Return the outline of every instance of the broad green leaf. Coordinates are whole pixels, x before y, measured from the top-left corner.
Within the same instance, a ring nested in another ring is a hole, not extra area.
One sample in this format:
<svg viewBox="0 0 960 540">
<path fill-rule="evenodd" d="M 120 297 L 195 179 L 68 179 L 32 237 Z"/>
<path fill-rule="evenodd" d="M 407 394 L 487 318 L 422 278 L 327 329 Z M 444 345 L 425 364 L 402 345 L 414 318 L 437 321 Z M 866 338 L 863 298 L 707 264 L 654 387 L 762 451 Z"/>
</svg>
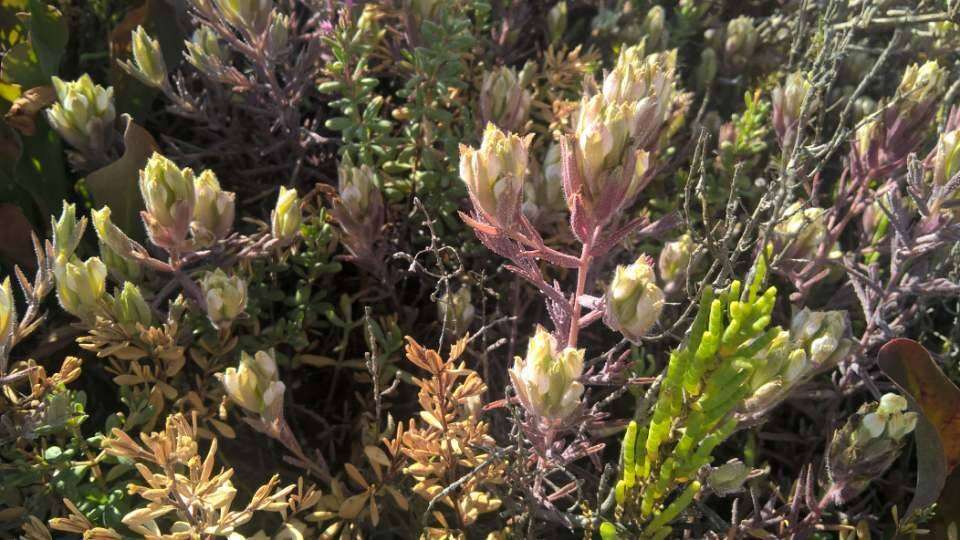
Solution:
<svg viewBox="0 0 960 540">
<path fill-rule="evenodd" d="M 30 222 L 19 207 L 10 203 L 0 203 L 0 221 L 3 225 L 0 229 L 0 257 L 13 264 L 18 265 L 29 274 L 35 270 L 36 262 L 31 235 L 33 228 Z"/>
<path fill-rule="evenodd" d="M 30 40 L 44 75 L 48 78 L 58 73 L 60 61 L 64 53 L 68 41 L 69 31 L 67 23 L 60 11 L 40 0 L 30 0 L 29 4 L 30 22 Z"/>
<path fill-rule="evenodd" d="M 30 88 L 47 84 L 50 76 L 45 76 L 35 51 L 29 42 L 22 42 L 17 44 L 4 54 L 0 68 L 0 79 L 9 83 L 14 83 L 24 88 Z"/>
<path fill-rule="evenodd" d="M 51 129 L 43 118 L 39 117 L 36 123 L 36 130 L 34 136 L 22 137 L 23 153 L 16 167 L 14 175 L 17 184 L 31 194 L 41 215 L 51 215 L 58 211 L 62 200 L 66 199 L 71 189 L 70 181 L 67 176 L 63 150 L 60 137 Z"/>
<path fill-rule="evenodd" d="M 146 130 L 135 123 L 129 115 L 123 114 L 123 120 L 126 125 L 124 133 L 124 152 L 120 159 L 92 173 L 85 178 L 85 182 L 88 187 L 97 207 L 110 206 L 114 222 L 131 237 L 142 238 L 143 233 L 138 216 L 142 206 L 138 185 L 139 171 L 145 166 L 148 159 L 157 148 L 155 140 Z"/>
</svg>

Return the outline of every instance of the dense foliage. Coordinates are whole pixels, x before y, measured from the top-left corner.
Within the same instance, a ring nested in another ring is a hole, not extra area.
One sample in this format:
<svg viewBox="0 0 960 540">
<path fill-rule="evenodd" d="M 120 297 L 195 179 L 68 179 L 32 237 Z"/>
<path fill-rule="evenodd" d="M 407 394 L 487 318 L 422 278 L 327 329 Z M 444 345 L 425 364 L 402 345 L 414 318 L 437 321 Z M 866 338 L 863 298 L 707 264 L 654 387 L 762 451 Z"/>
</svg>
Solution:
<svg viewBox="0 0 960 540">
<path fill-rule="evenodd" d="M 944 0 L 680 0 L 381 0 L 1 0 L 0 5 L 0 452 L 0 539 L 431 538 L 819 538 L 960 537 L 960 106 L 960 3 Z"/>
</svg>

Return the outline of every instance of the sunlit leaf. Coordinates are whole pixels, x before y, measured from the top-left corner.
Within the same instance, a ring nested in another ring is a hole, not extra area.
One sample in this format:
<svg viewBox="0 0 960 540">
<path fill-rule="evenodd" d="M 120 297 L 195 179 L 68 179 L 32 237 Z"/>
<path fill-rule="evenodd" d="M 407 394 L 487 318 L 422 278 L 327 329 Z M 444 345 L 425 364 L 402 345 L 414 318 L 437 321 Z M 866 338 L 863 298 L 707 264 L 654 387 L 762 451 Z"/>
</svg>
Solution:
<svg viewBox="0 0 960 540">
<path fill-rule="evenodd" d="M 113 221 L 131 237 L 142 238 L 143 233 L 138 216 L 142 205 L 138 185 L 139 173 L 157 147 L 155 140 L 147 131 L 135 123 L 127 114 L 123 116 L 126 126 L 124 134 L 124 153 L 120 159 L 90 174 L 85 180 L 98 208 L 106 205 L 111 208 Z"/>
</svg>

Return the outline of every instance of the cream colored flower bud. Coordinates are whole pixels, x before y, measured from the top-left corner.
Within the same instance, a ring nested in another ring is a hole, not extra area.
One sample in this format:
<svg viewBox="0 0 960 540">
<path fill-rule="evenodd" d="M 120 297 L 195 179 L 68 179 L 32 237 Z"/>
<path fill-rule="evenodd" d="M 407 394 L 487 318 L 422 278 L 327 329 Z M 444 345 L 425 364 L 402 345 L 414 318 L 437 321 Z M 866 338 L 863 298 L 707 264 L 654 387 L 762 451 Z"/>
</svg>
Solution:
<svg viewBox="0 0 960 540">
<path fill-rule="evenodd" d="M 666 243 L 660 253 L 658 261 L 658 267 L 661 279 L 666 283 L 675 283 L 684 278 L 686 274 L 694 250 L 694 246 L 692 238 L 689 234 L 685 234 L 676 240 Z"/>
<path fill-rule="evenodd" d="M 476 310 L 472 303 L 472 296 L 469 287 L 463 286 L 455 293 L 447 292 L 438 302 L 438 310 L 440 319 L 448 330 L 455 335 L 461 335 L 465 333 L 474 318 Z"/>
<path fill-rule="evenodd" d="M 866 155 L 876 140 L 880 132 L 881 126 L 878 120 L 874 119 L 863 124 L 855 130 L 854 139 L 859 155 Z"/>
<path fill-rule="evenodd" d="M 204 170 L 194 181 L 194 188 L 196 196 L 196 203 L 191 228 L 193 237 L 197 247 L 208 247 L 228 235 L 234 222 L 235 202 L 235 193 L 221 190 L 215 174 L 209 170 Z"/>
<path fill-rule="evenodd" d="M 79 222 L 76 217 L 76 206 L 63 201 L 63 205 L 61 214 L 59 218 L 55 220 L 51 217 L 52 242 L 56 258 L 56 264 L 65 264 L 73 255 L 81 239 L 84 229 L 82 222 Z"/>
<path fill-rule="evenodd" d="M 926 104 L 936 99 L 943 93 L 946 80 L 946 70 L 940 67 L 936 61 L 931 60 L 922 65 L 912 64 L 906 68 L 897 91 L 899 97 L 905 99 L 907 109 L 912 109 L 913 106 Z"/>
<path fill-rule="evenodd" d="M 134 328 L 138 324 L 148 327 L 151 325 L 153 318 L 150 308 L 144 299 L 138 287 L 127 280 L 119 293 L 115 293 L 114 310 L 114 317 L 118 323 Z"/>
<path fill-rule="evenodd" d="M 15 300 L 12 291 L 10 278 L 6 277 L 0 286 L 0 350 L 6 349 L 12 337 L 17 325 L 17 316 Z"/>
<path fill-rule="evenodd" d="M 209 75 L 215 74 L 226 58 L 224 50 L 215 32 L 206 26 L 201 24 L 185 44 L 187 51 L 186 60 L 199 70 Z"/>
<path fill-rule="evenodd" d="M 785 219 L 776 225 L 773 230 L 774 241 L 781 248 L 789 249 L 789 259 L 811 259 L 816 255 L 827 236 L 826 221 L 826 213 L 824 209 L 817 207 L 811 207 L 803 208 L 800 202 L 796 202 L 784 211 Z"/>
<path fill-rule="evenodd" d="M 273 351 L 258 351 L 253 357 L 246 352 L 241 352 L 240 363 L 237 368 L 230 367 L 226 369 L 221 378 L 228 397 L 235 403 L 253 413 L 263 415 L 269 419 L 275 417 L 277 412 L 282 410 L 283 397 L 285 388 L 282 382 L 278 381 L 278 373 Z"/>
<path fill-rule="evenodd" d="M 471 195 L 476 210 L 495 223 L 507 226 L 519 210 L 521 191 L 528 163 L 528 149 L 530 137 L 522 138 L 514 134 L 505 133 L 490 122 L 485 129 L 480 148 L 476 149 L 460 144 L 460 175 Z"/>
<path fill-rule="evenodd" d="M 676 94 L 676 50 L 645 55 L 645 46 L 641 44 L 622 49 L 614 69 L 605 75 L 602 85 L 603 102 L 608 106 L 626 106 L 629 111 L 627 115 L 630 119 L 630 136 L 638 137 L 640 145 L 644 147 L 653 142 L 667 120 Z"/>
<path fill-rule="evenodd" d="M 231 322 L 244 313 L 247 301 L 247 290 L 246 283 L 238 276 L 229 277 L 220 269 L 204 274 L 200 282 L 201 289 L 206 303 L 208 317 L 215 326 L 222 327 L 228 326 Z"/>
<path fill-rule="evenodd" d="M 579 406 L 584 387 L 578 380 L 582 374 L 584 354 L 584 349 L 560 348 L 556 339 L 543 327 L 538 326 L 535 334 L 530 340 L 525 358 L 516 357 L 514 365 L 509 371 L 512 382 L 525 408 L 533 415 L 550 423 L 560 423 L 572 414 Z"/>
<path fill-rule="evenodd" d="M 897 441 L 901 440 L 905 436 L 914 431 L 918 420 L 918 413 L 910 411 L 894 415 L 890 417 L 887 423 L 887 433 L 889 437 Z"/>
<path fill-rule="evenodd" d="M 826 331 L 820 336 L 814 339 L 810 343 L 810 348 L 811 360 L 818 365 L 824 362 L 836 351 L 839 346 L 842 335 L 838 335 L 829 325 Z"/>
<path fill-rule="evenodd" d="M 647 76 L 644 59 L 645 52 L 645 45 L 641 43 L 636 45 L 625 47 L 620 51 L 614 68 L 603 77 L 602 90 L 603 100 L 607 103 L 625 103 L 637 101 L 647 96 L 649 89 L 647 85 Z"/>
<path fill-rule="evenodd" d="M 371 197 L 378 189 L 373 170 L 365 164 L 359 167 L 354 166 L 348 155 L 341 162 L 338 172 L 338 190 L 342 205 L 353 218 L 363 222 L 370 207 Z"/>
<path fill-rule="evenodd" d="M 56 266 L 54 270 L 58 298 L 62 307 L 68 312 L 82 319 L 89 319 L 97 313 L 105 293 L 105 281 L 107 269 L 98 257 L 92 257 L 83 262 L 76 258 L 64 264 Z"/>
<path fill-rule="evenodd" d="M 290 241 L 298 233 L 302 219 L 300 205 L 300 201 L 296 189 L 291 189 L 281 186 L 277 202 L 275 207 L 271 214 L 271 230 L 274 237 L 286 242 Z"/>
<path fill-rule="evenodd" d="M 525 90 L 517 73 L 514 69 L 502 66 L 484 74 L 481 89 L 479 101 L 481 116 L 487 122 L 491 122 L 506 131 L 520 131 L 528 119 L 532 98 L 530 92 Z"/>
<path fill-rule="evenodd" d="M 72 146 L 82 151 L 102 150 L 105 144 L 103 131 L 114 122 L 116 115 L 113 99 L 113 88 L 94 84 L 89 75 L 85 74 L 75 81 L 66 82 L 55 76 L 52 80 L 57 96 L 57 101 L 46 112 L 50 125 Z"/>
<path fill-rule="evenodd" d="M 716 77 L 718 70 L 718 61 L 716 51 L 708 47 L 702 50 L 700 56 L 700 60 L 695 72 L 695 78 L 697 87 L 700 91 L 704 91 L 711 86 Z"/>
<path fill-rule="evenodd" d="M 274 54 L 281 52 L 287 45 L 289 41 L 289 31 L 290 21 L 289 16 L 274 11 L 271 18 L 268 33 L 268 46 L 270 51 Z"/>
<path fill-rule="evenodd" d="M 757 413 L 773 406 L 782 400 L 784 394 L 785 382 L 779 379 L 774 379 L 759 386 L 744 402 L 743 409 L 749 413 Z"/>
<path fill-rule="evenodd" d="M 645 43 L 650 51 L 659 51 L 666 48 L 669 40 L 669 31 L 666 24 L 666 14 L 663 6 L 655 5 L 648 10 L 644 18 L 642 25 L 642 30 L 645 37 Z"/>
<path fill-rule="evenodd" d="M 812 92 L 812 85 L 804 72 L 795 72 L 788 75 L 784 84 L 773 90 L 772 94 L 774 126 L 783 146 L 788 146 L 794 144 L 796 132 L 804 102 L 807 101 L 807 115 L 815 111 L 816 100 L 808 100 Z"/>
<path fill-rule="evenodd" d="M 751 388 L 758 393 L 760 388 L 774 380 L 783 383 L 789 382 L 783 374 L 788 363 L 788 357 L 791 351 L 792 345 L 789 332 L 785 331 L 779 331 L 767 346 L 757 355 L 756 367 L 751 378 Z"/>
<path fill-rule="evenodd" d="M 610 172 L 620 165 L 624 160 L 634 118 L 635 107 L 630 105 L 605 105 L 603 94 L 590 97 L 584 97 L 580 105 L 575 125 L 575 132 L 581 173 L 593 198 L 599 197 L 602 192 L 606 176 L 605 172 Z"/>
<path fill-rule="evenodd" d="M 934 165 L 933 180 L 936 185 L 944 185 L 960 171 L 960 130 L 954 130 L 941 134 L 937 146 L 934 161 Z"/>
<path fill-rule="evenodd" d="M 803 103 L 808 97 L 812 90 L 812 84 L 804 72 L 797 71 L 792 73 L 787 76 L 784 86 L 778 88 L 774 95 L 774 102 L 779 101 L 783 108 L 785 116 L 794 119 L 799 118 L 800 113 Z"/>
<path fill-rule="evenodd" d="M 156 245 L 169 249 L 177 249 L 184 243 L 196 204 L 193 170 L 189 168 L 181 169 L 170 160 L 158 153 L 154 153 L 140 172 L 139 179 L 139 187 L 146 209 L 143 215 L 151 239 Z"/>
<path fill-rule="evenodd" d="M 273 9 L 273 0 L 214 0 L 218 8 L 219 8 L 225 19 L 237 28 L 245 28 L 255 33 L 259 33 L 264 28 Z"/>
<path fill-rule="evenodd" d="M 788 384 L 792 384 L 801 380 L 810 372 L 811 366 L 805 350 L 801 348 L 793 350 L 789 354 L 782 374 L 784 381 Z"/>
<path fill-rule="evenodd" d="M 138 26 L 132 33 L 131 38 L 134 62 L 131 66 L 134 74 L 144 83 L 155 88 L 161 88 L 167 84 L 167 70 L 158 40 L 151 38 L 142 26 Z"/>
<path fill-rule="evenodd" d="M 663 291 L 657 286 L 652 266 L 652 259 L 642 254 L 635 262 L 628 266 L 618 266 L 606 296 L 605 322 L 612 328 L 622 333 L 626 338 L 635 343 L 648 333 L 658 319 L 663 308 L 665 299 Z"/>
<path fill-rule="evenodd" d="M 754 54 L 758 38 L 758 34 L 751 17 L 742 16 L 729 21 L 726 31 L 726 38 L 724 46 L 724 53 L 727 64 L 734 69 L 740 69 L 746 66 Z"/>
<path fill-rule="evenodd" d="M 915 428 L 916 421 L 916 413 L 904 414 L 908 406 L 906 399 L 896 394 L 888 393 L 883 396 L 873 412 L 864 415 L 862 422 L 862 430 L 872 438 L 880 438 L 886 430 L 888 436 L 896 440 L 900 439 Z"/>
<path fill-rule="evenodd" d="M 133 280 L 139 277 L 141 273 L 141 265 L 137 260 L 130 256 L 133 242 L 111 221 L 111 209 L 105 205 L 101 210 L 91 210 L 91 216 L 99 241 L 100 256 L 110 272 L 125 280 Z"/>
<path fill-rule="evenodd" d="M 841 356 L 845 355 L 851 345 L 847 335 L 849 331 L 849 323 L 845 313 L 841 311 L 818 312 L 805 308 L 795 314 L 791 322 L 790 334 L 792 339 L 808 352 L 810 361 L 816 366 L 830 365 L 840 360 Z"/>
</svg>

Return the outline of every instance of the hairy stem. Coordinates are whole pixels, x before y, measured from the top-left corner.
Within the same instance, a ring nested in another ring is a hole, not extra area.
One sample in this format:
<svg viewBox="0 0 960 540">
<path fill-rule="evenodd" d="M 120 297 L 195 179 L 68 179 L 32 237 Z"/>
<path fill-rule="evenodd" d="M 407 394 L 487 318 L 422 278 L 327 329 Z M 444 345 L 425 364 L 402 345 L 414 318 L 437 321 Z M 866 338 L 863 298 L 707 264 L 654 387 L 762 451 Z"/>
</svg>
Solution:
<svg viewBox="0 0 960 540">
<path fill-rule="evenodd" d="M 587 241 L 583 244 L 578 263 L 577 283 L 575 292 L 571 299 L 569 330 L 567 342 L 567 347 L 576 347 L 581 323 L 580 317 L 581 309 L 580 299 L 585 292 L 587 276 L 589 272 L 593 259 L 592 251 L 598 235 L 600 228 L 599 226 L 594 228 Z"/>
</svg>

